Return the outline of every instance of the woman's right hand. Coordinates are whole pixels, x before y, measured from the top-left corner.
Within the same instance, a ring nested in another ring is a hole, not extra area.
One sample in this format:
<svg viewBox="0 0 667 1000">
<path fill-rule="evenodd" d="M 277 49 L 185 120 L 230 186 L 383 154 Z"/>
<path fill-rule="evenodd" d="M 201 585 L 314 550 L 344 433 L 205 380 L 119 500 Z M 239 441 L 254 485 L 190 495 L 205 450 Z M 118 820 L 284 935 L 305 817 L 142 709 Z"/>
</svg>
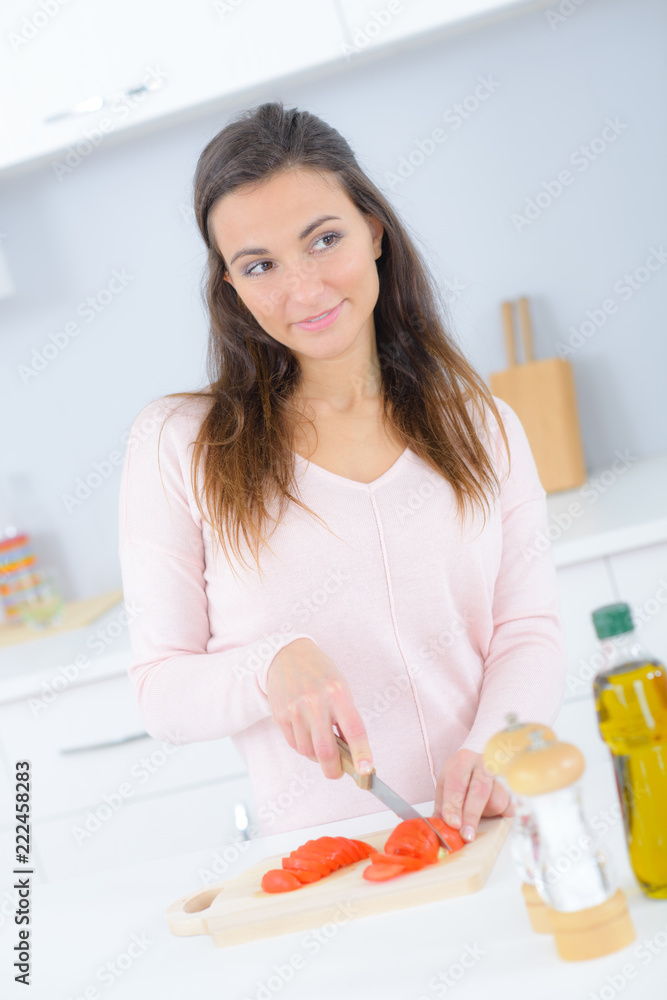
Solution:
<svg viewBox="0 0 667 1000">
<path fill-rule="evenodd" d="M 337 779 L 343 775 L 339 752 L 332 726 L 335 721 L 350 748 L 356 771 L 360 774 L 369 773 L 372 769 L 372 757 L 364 724 L 353 702 L 348 684 L 331 659 L 311 639 L 301 638 L 293 641 L 279 651 L 273 659 L 267 677 L 266 687 L 273 718 L 292 748 L 312 761 L 318 762 L 326 778 Z"/>
</svg>

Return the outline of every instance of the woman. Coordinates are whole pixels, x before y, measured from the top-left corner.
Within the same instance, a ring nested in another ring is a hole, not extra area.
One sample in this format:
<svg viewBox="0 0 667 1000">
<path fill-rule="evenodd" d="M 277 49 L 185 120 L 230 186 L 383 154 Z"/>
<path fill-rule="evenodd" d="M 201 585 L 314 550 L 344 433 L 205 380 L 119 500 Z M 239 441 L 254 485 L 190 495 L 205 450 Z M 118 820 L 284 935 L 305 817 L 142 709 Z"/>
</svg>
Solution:
<svg viewBox="0 0 667 1000">
<path fill-rule="evenodd" d="M 232 736 L 248 767 L 264 835 L 382 810 L 384 806 L 343 776 L 332 727 L 336 722 L 349 744 L 359 773 L 374 767 L 381 778 L 412 804 L 435 799 L 435 813 L 473 840 L 479 819 L 508 812 L 508 795 L 483 767 L 481 750 L 512 710 L 528 721 L 553 722 L 562 699 L 566 663 L 551 552 L 535 556 L 534 540 L 546 527 L 546 500 L 524 432 L 514 412 L 488 391 L 443 328 L 437 297 L 425 268 L 395 212 L 362 170 L 341 134 L 311 114 L 268 102 L 238 117 L 210 141 L 200 156 L 195 179 L 195 211 L 208 252 L 209 384 L 202 392 L 171 394 L 148 405 L 134 421 L 123 473 L 120 552 L 125 598 L 143 609 L 130 626 L 133 653 L 130 673 L 149 733 L 177 744 Z"/>
</svg>

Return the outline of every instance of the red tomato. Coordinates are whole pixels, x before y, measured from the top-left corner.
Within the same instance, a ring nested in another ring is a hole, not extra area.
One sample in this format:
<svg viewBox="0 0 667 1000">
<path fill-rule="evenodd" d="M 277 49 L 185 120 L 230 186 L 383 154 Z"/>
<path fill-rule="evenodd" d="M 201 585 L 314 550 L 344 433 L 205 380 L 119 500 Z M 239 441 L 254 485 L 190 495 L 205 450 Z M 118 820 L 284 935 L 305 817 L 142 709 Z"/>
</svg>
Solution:
<svg viewBox="0 0 667 1000">
<path fill-rule="evenodd" d="M 266 872 L 262 878 L 261 885 L 262 889 L 268 893 L 274 893 L 294 890 L 301 887 L 301 882 L 290 872 L 280 869 L 274 869 Z"/>
<path fill-rule="evenodd" d="M 428 818 L 438 831 L 444 838 L 451 852 L 454 852 L 466 846 L 466 843 L 461 836 L 459 831 L 451 827 L 440 817 L 433 816 Z"/>
<path fill-rule="evenodd" d="M 288 873 L 295 876 L 300 883 L 312 883 L 320 880 L 321 876 L 317 872 L 298 869 L 291 869 Z"/>
<path fill-rule="evenodd" d="M 427 863 L 423 859 L 402 855 L 381 854 L 379 853 L 373 856 L 372 864 L 381 864 L 383 863 L 395 865 L 399 865 L 409 870 L 417 870 L 426 866 Z"/>
<path fill-rule="evenodd" d="M 405 873 L 407 870 L 403 865 L 383 863 L 372 863 L 365 868 L 362 874 L 364 879 L 371 881 L 384 881 Z"/>
</svg>

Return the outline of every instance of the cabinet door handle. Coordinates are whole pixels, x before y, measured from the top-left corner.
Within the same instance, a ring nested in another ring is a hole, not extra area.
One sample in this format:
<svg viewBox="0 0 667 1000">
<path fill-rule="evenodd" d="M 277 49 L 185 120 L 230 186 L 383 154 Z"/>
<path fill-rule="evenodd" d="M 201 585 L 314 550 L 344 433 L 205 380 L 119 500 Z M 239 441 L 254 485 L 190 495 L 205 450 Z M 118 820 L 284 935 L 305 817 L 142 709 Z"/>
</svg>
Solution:
<svg viewBox="0 0 667 1000">
<path fill-rule="evenodd" d="M 160 79 L 154 79 L 147 84 L 142 83 L 112 95 L 107 99 L 98 94 L 80 102 L 69 109 L 49 116 L 43 119 L 43 124 L 49 124 L 62 119 L 91 113 L 99 110 L 103 107 L 107 106 L 124 97 L 132 97 L 138 94 L 160 89 L 164 82 Z"/>
<path fill-rule="evenodd" d="M 148 732 L 141 732 L 139 733 L 130 735 L 113 740 L 106 741 L 96 744 L 65 748 L 58 751 L 62 754 L 84 752 L 105 748 L 123 744 L 139 739 L 150 738 Z"/>
</svg>

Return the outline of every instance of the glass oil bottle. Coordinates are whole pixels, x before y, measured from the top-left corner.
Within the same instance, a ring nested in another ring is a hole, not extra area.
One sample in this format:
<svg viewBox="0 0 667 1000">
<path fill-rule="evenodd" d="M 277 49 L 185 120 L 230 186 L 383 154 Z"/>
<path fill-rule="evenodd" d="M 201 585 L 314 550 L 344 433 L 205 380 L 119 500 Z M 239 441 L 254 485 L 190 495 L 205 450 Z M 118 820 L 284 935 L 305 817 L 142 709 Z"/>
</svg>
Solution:
<svg viewBox="0 0 667 1000">
<path fill-rule="evenodd" d="M 612 754 L 630 861 L 635 875 L 646 896 L 660 899 L 667 898 L 667 674 L 664 664 L 646 650 L 636 637 L 629 604 L 621 602 L 596 609 L 591 615 L 605 658 L 604 666 L 594 679 L 593 686 L 600 734 Z"/>
</svg>

